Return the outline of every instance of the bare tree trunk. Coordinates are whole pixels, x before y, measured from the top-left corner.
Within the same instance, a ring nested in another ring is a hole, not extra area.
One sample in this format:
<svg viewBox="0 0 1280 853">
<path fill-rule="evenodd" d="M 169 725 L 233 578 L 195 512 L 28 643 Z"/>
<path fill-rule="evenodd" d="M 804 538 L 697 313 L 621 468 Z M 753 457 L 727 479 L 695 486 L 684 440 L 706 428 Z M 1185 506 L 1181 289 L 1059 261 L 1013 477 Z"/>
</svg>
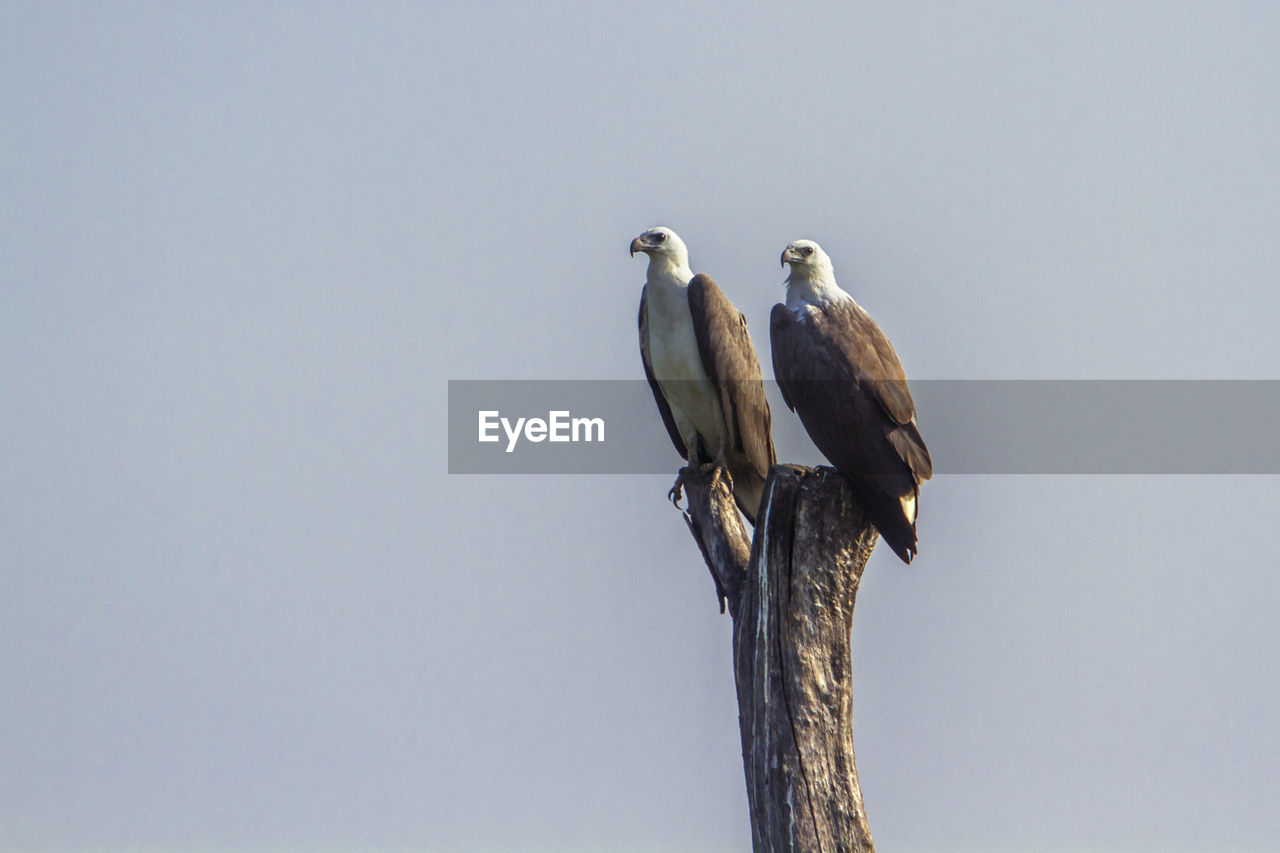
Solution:
<svg viewBox="0 0 1280 853">
<path fill-rule="evenodd" d="M 852 697 L 850 635 L 857 587 L 878 535 L 863 514 L 846 478 L 832 470 L 779 465 L 771 469 L 753 540 L 748 537 L 722 470 L 707 466 L 682 472 L 690 506 L 685 516 L 716 582 L 717 591 L 734 621 L 734 659 L 742 742 L 754 851 L 779 851 L 874 851 L 857 777 L 851 730 Z"/>
</svg>

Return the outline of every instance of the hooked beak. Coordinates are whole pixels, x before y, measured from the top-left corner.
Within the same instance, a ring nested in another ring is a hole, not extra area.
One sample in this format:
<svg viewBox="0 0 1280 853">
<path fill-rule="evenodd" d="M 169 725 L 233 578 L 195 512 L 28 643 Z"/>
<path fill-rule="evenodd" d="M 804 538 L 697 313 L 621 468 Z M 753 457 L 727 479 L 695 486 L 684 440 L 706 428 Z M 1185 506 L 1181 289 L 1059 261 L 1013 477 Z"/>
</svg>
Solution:
<svg viewBox="0 0 1280 853">
<path fill-rule="evenodd" d="M 632 257 L 639 251 L 643 251 L 643 244 L 640 237 L 636 237 L 630 244 L 630 254 Z"/>
<path fill-rule="evenodd" d="M 784 267 L 788 262 L 790 258 L 791 253 L 791 249 L 789 247 L 786 249 L 784 249 L 780 259 L 780 266 Z"/>
</svg>

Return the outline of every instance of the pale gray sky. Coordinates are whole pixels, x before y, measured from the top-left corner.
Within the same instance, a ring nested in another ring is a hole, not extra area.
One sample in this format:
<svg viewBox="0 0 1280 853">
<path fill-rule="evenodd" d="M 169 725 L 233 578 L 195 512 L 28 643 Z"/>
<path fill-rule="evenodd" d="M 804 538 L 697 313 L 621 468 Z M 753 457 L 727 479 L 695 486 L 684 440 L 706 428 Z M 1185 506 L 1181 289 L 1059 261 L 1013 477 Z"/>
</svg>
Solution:
<svg viewBox="0 0 1280 853">
<path fill-rule="evenodd" d="M 8 2 L 0 5 L 0 260 L 0 511 L 0 848 L 9 851 L 567 850 L 730 851 L 749 847 L 726 619 L 661 477 L 449 477 L 445 472 L 446 380 L 472 378 L 639 378 L 634 312 L 644 269 L 626 245 L 644 227 L 669 224 L 747 316 L 760 348 L 781 289 L 780 249 L 797 236 L 822 241 L 842 283 L 882 323 L 915 378 L 1274 378 L 1280 375 L 1280 75 L 1280 7 L 1270 3 L 998 2 L 816 5 L 357 3 L 217 4 Z M 1280 557 L 1280 481 L 1265 477 L 939 477 L 923 491 L 919 559 L 909 568 L 878 552 L 864 579 L 855 631 L 855 744 L 872 831 L 885 852 L 1277 850 Z M 1223 412 L 1222 441 L 1249 412 Z"/>
</svg>

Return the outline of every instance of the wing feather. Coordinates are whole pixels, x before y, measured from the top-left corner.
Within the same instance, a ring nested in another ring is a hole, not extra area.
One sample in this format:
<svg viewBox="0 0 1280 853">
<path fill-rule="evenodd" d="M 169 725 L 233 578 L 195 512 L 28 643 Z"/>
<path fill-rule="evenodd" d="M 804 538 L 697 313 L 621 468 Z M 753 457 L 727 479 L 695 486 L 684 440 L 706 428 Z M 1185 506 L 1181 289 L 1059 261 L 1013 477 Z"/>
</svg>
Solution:
<svg viewBox="0 0 1280 853">
<path fill-rule="evenodd" d="M 919 483 L 933 474 L 929 453 L 914 422 L 915 409 L 900 361 L 884 333 L 862 309 L 851 303 L 806 307 L 798 311 L 776 304 L 771 315 L 771 339 L 775 375 L 787 404 L 796 411 L 815 445 L 838 469 L 854 475 L 861 488 L 869 513 L 884 538 L 903 560 L 909 563 L 917 545 L 913 519 L 904 516 L 900 501 L 918 496 Z"/>
<path fill-rule="evenodd" d="M 646 378 L 650 386 L 662 419 L 672 441 L 680 455 L 687 460 L 689 455 L 675 422 L 669 405 L 657 381 L 652 367 L 649 349 L 648 316 L 647 307 L 647 285 L 642 291 L 638 315 L 639 344 Z"/>
<path fill-rule="evenodd" d="M 709 276 L 699 273 L 689 282 L 688 298 L 703 367 L 717 389 L 731 446 L 746 456 L 756 474 L 763 478 L 777 459 L 771 436 L 771 415 L 765 395 L 759 361 L 749 335 L 746 320 Z"/>
</svg>

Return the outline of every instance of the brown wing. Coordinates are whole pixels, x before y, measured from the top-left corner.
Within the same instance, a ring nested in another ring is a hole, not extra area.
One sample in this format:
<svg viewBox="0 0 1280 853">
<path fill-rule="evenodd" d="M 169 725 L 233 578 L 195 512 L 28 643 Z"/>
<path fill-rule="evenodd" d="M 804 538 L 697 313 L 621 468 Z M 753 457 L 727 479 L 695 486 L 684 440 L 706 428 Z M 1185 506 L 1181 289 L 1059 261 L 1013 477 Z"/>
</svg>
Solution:
<svg viewBox="0 0 1280 853">
<path fill-rule="evenodd" d="M 915 408 L 901 363 L 891 343 L 871 317 L 855 303 L 847 302 L 826 308 L 819 316 L 818 323 L 824 343 L 840 349 L 844 355 L 843 364 L 847 364 L 857 380 L 873 394 L 885 413 L 894 423 L 902 425 L 910 423 L 915 416 Z"/>
<path fill-rule="evenodd" d="M 843 334 L 827 315 L 817 310 L 804 318 L 782 305 L 776 306 L 771 316 L 771 333 L 775 375 L 790 406 L 796 411 L 820 451 L 837 467 L 848 472 L 900 475 L 902 486 L 893 490 L 900 492 L 914 485 L 910 470 L 888 440 L 888 434 L 900 425 L 899 420 L 910 421 L 912 410 L 904 406 L 899 395 L 881 393 L 881 387 L 887 384 L 872 342 L 845 325 Z"/>
<path fill-rule="evenodd" d="M 915 423 L 916 412 L 903 367 L 890 341 L 873 319 L 859 306 L 851 301 L 827 308 L 820 316 L 821 338 L 826 344 L 842 350 L 845 355 L 838 362 L 849 367 L 858 386 L 874 398 L 888 418 L 884 426 L 886 436 L 899 457 L 908 467 L 917 483 L 932 478 L 931 458 Z"/>
<path fill-rule="evenodd" d="M 884 334 L 869 316 L 853 303 L 811 308 L 803 317 L 783 305 L 776 305 L 771 316 L 771 339 L 775 375 L 789 406 L 796 412 L 818 449 L 839 469 L 854 476 L 868 512 L 884 539 L 904 561 L 909 562 L 916 549 L 914 519 L 905 518 L 898 499 L 917 495 L 919 482 L 932 476 L 931 459 L 913 420 L 915 412 L 901 364 Z"/>
<path fill-rule="evenodd" d="M 657 382 L 653 370 L 649 350 L 649 342 L 647 311 L 647 285 L 642 291 L 638 315 L 639 343 L 645 374 L 665 426 L 677 450 L 683 458 L 688 459 L 688 454 L 667 402 Z"/>
<path fill-rule="evenodd" d="M 699 273 L 689 282 L 688 298 L 698 345 L 704 369 L 718 391 L 731 446 L 745 455 L 755 473 L 763 479 L 777 459 L 771 436 L 771 415 L 765 395 L 759 362 L 747 328 L 746 320 L 709 276 Z"/>
</svg>

